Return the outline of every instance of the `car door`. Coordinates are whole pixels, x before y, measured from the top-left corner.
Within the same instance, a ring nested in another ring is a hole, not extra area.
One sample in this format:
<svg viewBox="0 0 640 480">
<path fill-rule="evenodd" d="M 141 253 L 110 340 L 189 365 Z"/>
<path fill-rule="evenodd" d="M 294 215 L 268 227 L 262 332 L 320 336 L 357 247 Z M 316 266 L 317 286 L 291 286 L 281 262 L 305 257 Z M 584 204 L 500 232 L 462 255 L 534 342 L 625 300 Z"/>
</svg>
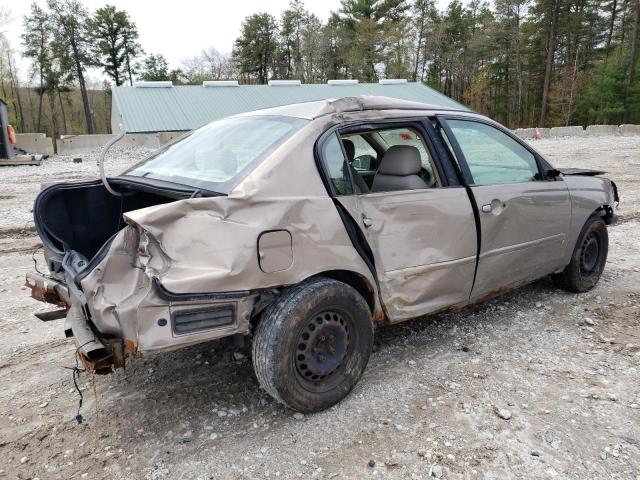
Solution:
<svg viewBox="0 0 640 480">
<path fill-rule="evenodd" d="M 339 138 L 335 133 L 326 139 L 322 148 L 322 159 L 337 200 L 364 235 L 371 249 L 382 302 L 391 321 L 410 318 L 468 301 L 474 275 L 477 247 L 476 230 L 473 209 L 463 186 L 449 184 L 443 180 L 419 123 L 408 125 L 375 125 L 370 133 L 384 132 L 385 138 L 384 149 L 402 143 L 419 142 L 423 165 L 435 179 L 432 185 L 425 184 L 424 188 L 365 192 L 356 195 L 347 175 L 356 171 L 348 168 Z M 385 162 L 383 154 L 381 164 Z"/>
<path fill-rule="evenodd" d="M 472 118 L 439 117 L 475 200 L 479 214 L 481 234 L 481 245 L 476 278 L 471 296 L 472 300 L 497 291 L 505 287 L 513 286 L 545 275 L 561 267 L 567 247 L 567 237 L 571 216 L 571 205 L 567 186 L 561 178 L 546 179 L 536 155 L 519 141 L 495 126 Z"/>
</svg>

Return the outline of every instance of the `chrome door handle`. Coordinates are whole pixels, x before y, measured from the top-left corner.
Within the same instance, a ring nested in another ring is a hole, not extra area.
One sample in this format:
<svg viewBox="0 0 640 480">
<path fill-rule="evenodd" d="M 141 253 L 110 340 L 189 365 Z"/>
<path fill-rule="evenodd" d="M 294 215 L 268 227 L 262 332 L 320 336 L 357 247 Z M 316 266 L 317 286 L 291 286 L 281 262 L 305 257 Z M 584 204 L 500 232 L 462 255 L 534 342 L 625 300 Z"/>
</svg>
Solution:
<svg viewBox="0 0 640 480">
<path fill-rule="evenodd" d="M 362 221 L 363 225 L 367 228 L 371 227 L 373 223 L 372 219 L 371 219 L 364 214 L 362 214 Z"/>
<path fill-rule="evenodd" d="M 486 204 L 481 206 L 481 211 L 484 213 L 491 213 L 495 215 L 498 215 L 506 208 L 507 204 L 499 199 L 493 199 L 490 204 Z"/>
</svg>

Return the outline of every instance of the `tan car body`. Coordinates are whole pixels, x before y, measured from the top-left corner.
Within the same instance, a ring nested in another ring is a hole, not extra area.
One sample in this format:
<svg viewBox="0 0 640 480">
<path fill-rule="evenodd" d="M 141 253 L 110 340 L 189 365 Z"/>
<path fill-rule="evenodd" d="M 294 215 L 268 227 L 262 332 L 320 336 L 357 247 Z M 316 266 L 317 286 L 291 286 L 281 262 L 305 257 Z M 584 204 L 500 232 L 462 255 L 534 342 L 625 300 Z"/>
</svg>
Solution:
<svg viewBox="0 0 640 480">
<path fill-rule="evenodd" d="M 115 236 L 102 260 L 79 282 L 86 299 L 91 329 L 106 346 L 114 338 L 125 346 L 118 356 L 168 350 L 250 331 L 252 318 L 284 288 L 321 274 L 349 283 L 365 297 L 375 323 L 397 322 L 425 314 L 463 306 L 559 270 L 568 264 L 583 223 L 596 211 L 610 212 L 615 198 L 609 180 L 590 176 L 560 176 L 558 180 L 475 188 L 478 204 L 492 202 L 497 189 L 508 206 L 502 214 L 483 217 L 480 253 L 474 212 L 464 186 L 332 197 L 328 192 L 318 168 L 315 145 L 320 137 L 330 129 L 360 122 L 386 121 L 392 119 L 421 119 L 439 114 L 450 115 L 452 111 L 380 97 L 363 98 L 316 102 L 244 114 L 249 115 L 292 115 L 310 121 L 270 155 L 226 196 L 185 199 L 124 213 L 127 225 Z M 176 312 L 232 304 L 236 315 L 232 324 L 187 334 L 176 334 L 167 322 Z M 376 261 L 373 271 L 352 241 L 335 203 L 339 203 L 356 224 L 365 215 L 373 221 L 368 229 L 362 229 Z M 83 316 L 77 308 L 66 320 L 72 324 Z M 529 201 L 535 193 L 548 209 Z M 456 116 L 483 118 L 473 113 L 459 111 Z"/>
</svg>

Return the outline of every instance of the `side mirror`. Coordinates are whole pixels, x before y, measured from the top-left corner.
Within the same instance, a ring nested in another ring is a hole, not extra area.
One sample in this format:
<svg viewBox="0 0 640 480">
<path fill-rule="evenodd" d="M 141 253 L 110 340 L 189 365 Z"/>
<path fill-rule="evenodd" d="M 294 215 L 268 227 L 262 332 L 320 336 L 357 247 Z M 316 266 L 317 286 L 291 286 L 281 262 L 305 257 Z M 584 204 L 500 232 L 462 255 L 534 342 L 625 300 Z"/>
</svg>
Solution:
<svg viewBox="0 0 640 480">
<path fill-rule="evenodd" d="M 554 179 L 558 177 L 563 173 L 556 169 L 549 169 L 545 171 L 545 174 L 546 178 L 554 178 Z"/>
</svg>

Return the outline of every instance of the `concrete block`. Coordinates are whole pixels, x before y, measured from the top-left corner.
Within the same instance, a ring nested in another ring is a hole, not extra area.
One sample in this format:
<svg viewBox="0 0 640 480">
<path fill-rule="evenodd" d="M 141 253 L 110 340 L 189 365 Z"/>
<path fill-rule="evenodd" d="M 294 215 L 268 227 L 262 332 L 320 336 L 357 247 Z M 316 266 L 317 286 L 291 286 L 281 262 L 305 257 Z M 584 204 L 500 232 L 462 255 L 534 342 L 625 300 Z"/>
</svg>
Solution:
<svg viewBox="0 0 640 480">
<path fill-rule="evenodd" d="M 176 132 L 157 132 L 159 146 L 162 146 L 174 140 L 175 139 L 184 135 L 189 132 L 180 131 Z"/>
<path fill-rule="evenodd" d="M 65 136 L 58 140 L 57 145 L 58 155 L 70 155 L 81 154 L 103 147 L 115 135 L 107 134 L 97 134 L 93 135 L 77 135 Z"/>
<path fill-rule="evenodd" d="M 158 134 L 154 133 L 146 133 L 142 134 L 126 134 L 124 138 L 119 141 L 116 145 L 131 146 L 135 146 L 144 147 L 150 149 L 157 149 L 160 145 L 158 141 Z"/>
<path fill-rule="evenodd" d="M 572 137 L 583 136 L 585 135 L 585 131 L 582 126 L 566 126 L 564 127 L 554 127 L 550 129 L 550 137 L 556 138 L 561 137 Z"/>
<path fill-rule="evenodd" d="M 536 131 L 539 131 L 540 135 L 540 138 L 546 138 L 550 137 L 550 128 L 521 128 L 515 130 L 514 133 L 523 139 L 532 140 L 536 140 Z"/>
<path fill-rule="evenodd" d="M 16 146 L 30 154 L 53 155 L 53 146 L 52 139 L 43 133 L 21 133 L 16 135 Z"/>
<path fill-rule="evenodd" d="M 535 128 L 519 128 L 514 131 L 516 135 L 523 139 L 534 139 L 535 137 Z"/>
<path fill-rule="evenodd" d="M 586 129 L 585 134 L 588 136 L 592 136 L 596 137 L 601 136 L 607 136 L 618 135 L 620 132 L 619 126 L 615 125 L 589 125 Z"/>
<path fill-rule="evenodd" d="M 625 136 L 640 135 L 640 125 L 624 124 L 619 126 L 620 133 Z"/>
<path fill-rule="evenodd" d="M 94 135 L 76 135 L 63 137 L 58 143 L 58 155 L 71 155 L 80 154 L 102 148 L 117 135 L 109 134 L 96 134 Z M 135 146 L 153 149 L 159 148 L 158 135 L 153 132 L 148 134 L 127 134 L 115 145 L 120 146 Z"/>
</svg>

